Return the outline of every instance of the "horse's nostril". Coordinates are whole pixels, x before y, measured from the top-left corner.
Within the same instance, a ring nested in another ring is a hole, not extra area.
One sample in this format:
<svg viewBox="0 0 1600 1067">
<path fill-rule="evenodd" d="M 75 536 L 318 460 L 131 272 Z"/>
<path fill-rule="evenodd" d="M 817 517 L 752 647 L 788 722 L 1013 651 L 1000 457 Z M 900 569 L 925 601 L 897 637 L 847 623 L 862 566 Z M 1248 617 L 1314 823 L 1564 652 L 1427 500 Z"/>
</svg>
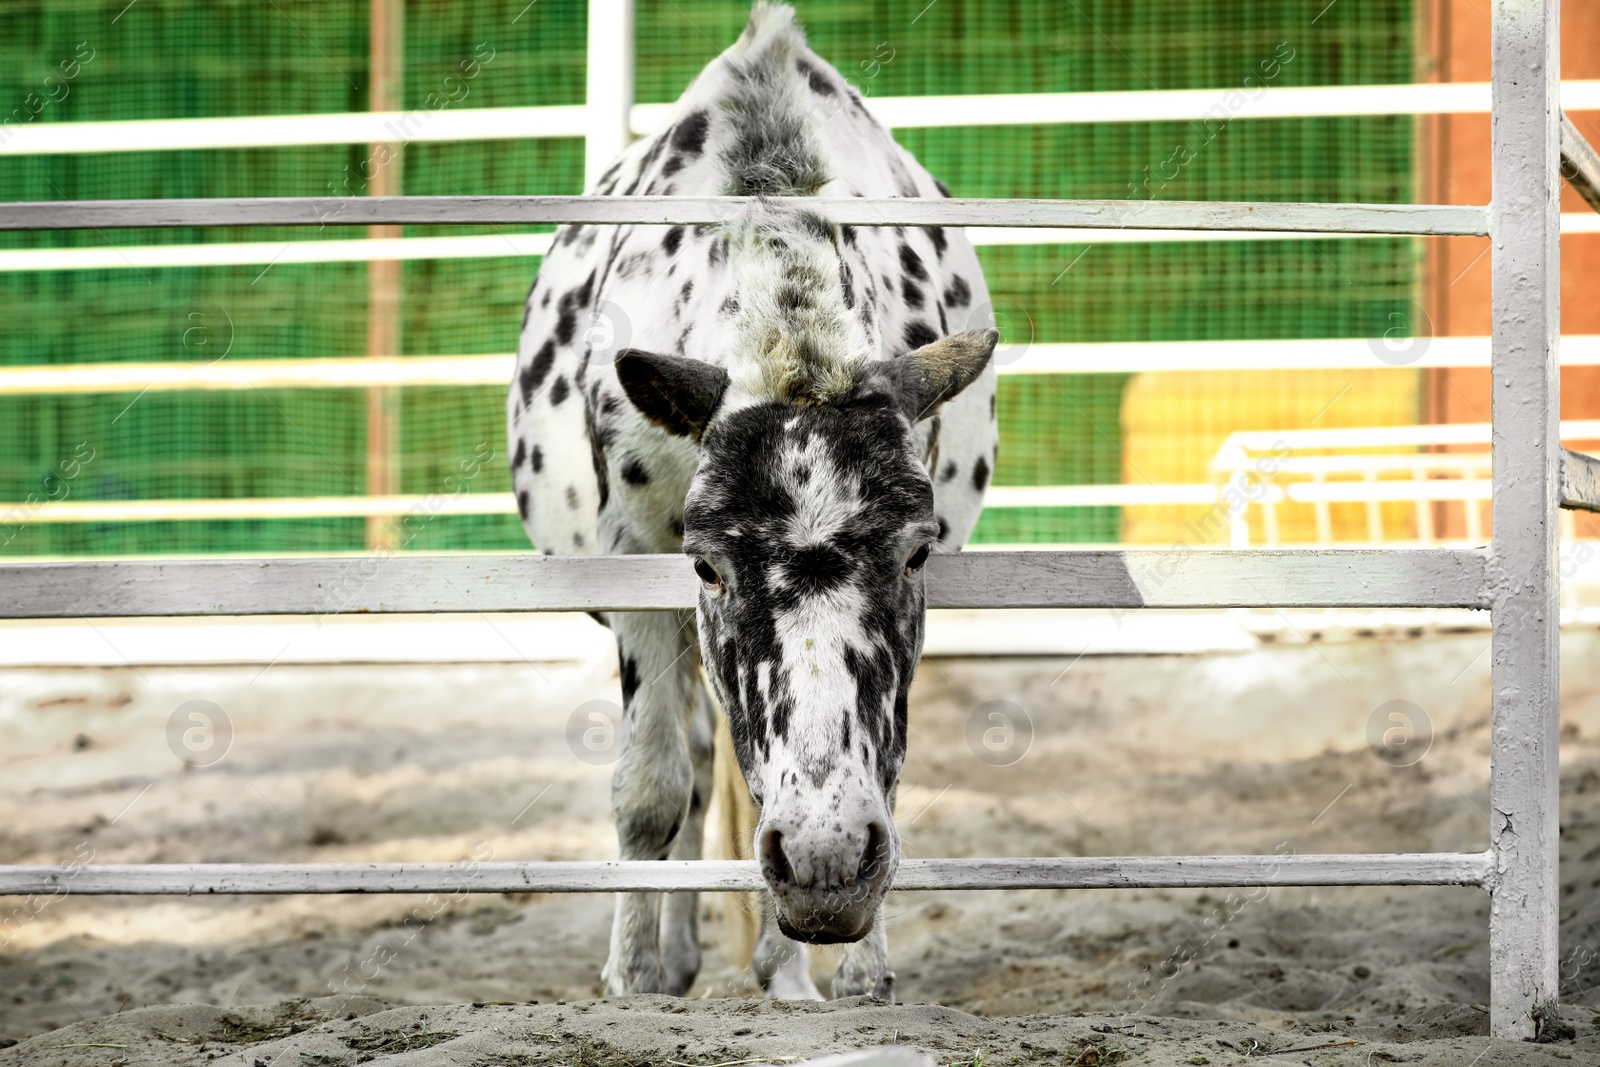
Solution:
<svg viewBox="0 0 1600 1067">
<path fill-rule="evenodd" d="M 888 837 L 883 827 L 875 821 L 868 825 L 867 839 L 857 872 L 857 881 L 872 884 L 884 870 L 888 859 Z"/>
<path fill-rule="evenodd" d="M 766 832 L 761 839 L 760 858 L 769 880 L 777 884 L 791 884 L 793 880 L 793 872 L 783 850 L 783 833 L 774 829 Z"/>
</svg>

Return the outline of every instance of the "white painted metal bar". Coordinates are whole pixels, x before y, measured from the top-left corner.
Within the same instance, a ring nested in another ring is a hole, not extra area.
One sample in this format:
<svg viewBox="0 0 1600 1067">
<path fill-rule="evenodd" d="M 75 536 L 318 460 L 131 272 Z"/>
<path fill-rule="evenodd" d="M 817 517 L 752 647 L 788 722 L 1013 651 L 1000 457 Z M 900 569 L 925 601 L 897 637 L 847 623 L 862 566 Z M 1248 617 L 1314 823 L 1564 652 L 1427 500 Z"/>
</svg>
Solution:
<svg viewBox="0 0 1600 1067">
<path fill-rule="evenodd" d="M 140 894 L 144 895 L 519 892 L 752 891 L 765 886 L 755 861 L 668 861 L 577 861 L 450 863 L 182 864 L 0 866 L 0 895 L 69 893 L 75 895 Z M 1303 855 L 902 859 L 892 888 L 899 891 L 1394 885 L 1484 885 L 1492 874 L 1488 853 L 1424 853 L 1416 854 L 1311 854 Z"/>
<path fill-rule="evenodd" d="M 0 249 L 0 272 L 214 266 L 278 263 L 366 262 L 375 259 L 410 260 L 498 258 L 530 258 L 546 255 L 553 236 L 547 233 L 499 233 L 489 236 L 417 237 L 394 239 L 328 240 L 275 242 L 228 242 L 174 245 L 105 245 L 68 248 Z M 967 227 L 967 235 L 976 247 L 1099 244 L 1204 243 L 1251 241 L 1288 241 L 1308 239 L 1294 231 L 1137 229 L 1133 228 Z M 1600 233 L 1600 214 L 1563 213 L 1562 234 Z M 1436 352 L 1422 351 L 1408 367 L 1444 366 Z M 1392 235 L 1377 233 L 1344 233 L 1327 239 L 1375 239 Z M 1431 344 L 1442 344 L 1459 339 L 1438 337 Z M 1486 338 L 1482 365 L 1488 366 Z"/>
<path fill-rule="evenodd" d="M 0 155 L 69 154 L 400 142 L 436 142 L 579 137 L 590 134 L 590 107 L 583 105 L 533 107 L 420 109 L 410 112 L 374 112 L 46 123 L 10 127 L 0 133 Z M 866 107 L 888 126 L 902 128 L 953 126 L 1039 125 L 1203 120 L 1238 94 L 1247 98 L 1226 120 L 1417 114 L 1488 113 L 1491 93 L 1488 83 L 1410 84 L 1265 88 L 1241 91 L 1234 87 L 1164 91 L 1098 92 L 949 96 L 865 97 Z M 1568 110 L 1600 110 L 1600 80 L 1569 80 L 1562 83 L 1563 99 Z M 630 110 L 630 129 L 639 135 L 654 132 L 670 120 L 672 104 L 636 104 Z"/>
<path fill-rule="evenodd" d="M 22 365 L 0 367 L 0 396 L 194 390 L 199 391 L 281 388 L 357 388 L 375 385 L 406 386 L 507 386 L 514 369 L 515 354 L 393 356 L 389 357 L 313 357 L 297 359 L 228 360 L 200 365 L 185 362 Z M 1000 348 L 999 374 L 1082 374 L 1236 370 L 1372 369 L 1392 366 L 1374 360 L 1371 347 L 1383 342 L 1356 338 L 1302 341 L 1135 342 L 1100 344 L 1039 344 Z M 1410 366 L 1488 367 L 1489 338 L 1437 338 L 1425 359 Z M 1600 334 L 1562 337 L 1563 366 L 1600 365 Z M 1481 441 L 1489 440 L 1486 424 Z"/>
<path fill-rule="evenodd" d="M 1600 511 L 1600 458 L 1570 450 L 1562 449 L 1560 459 L 1560 503 L 1563 508 L 1579 510 Z"/>
<path fill-rule="evenodd" d="M 398 197 L 367 196 L 348 198 L 239 198 L 0 202 L 0 230 L 31 230 L 190 227 L 225 225 L 482 225 L 555 223 L 666 225 L 716 224 L 730 218 L 750 201 L 739 197 L 574 196 Z M 803 197 L 792 201 L 837 223 L 864 226 L 916 225 L 1255 231 L 1481 236 L 1487 234 L 1488 209 L 1474 205 L 1358 204 L 1193 201 L 865 198 Z"/>
<path fill-rule="evenodd" d="M 1562 175 L 1593 209 L 1600 212 L 1600 156 L 1569 117 L 1564 112 L 1561 117 L 1561 151 Z"/>
<path fill-rule="evenodd" d="M 688 609 L 696 606 L 699 584 L 683 555 L 549 556 L 526 553 L 449 556 L 370 555 L 357 557 L 0 563 L 0 618 L 146 617 L 150 616 Z M 1486 553 L 1471 549 L 1347 550 L 1209 552 L 1065 550 L 934 555 L 927 565 L 927 601 L 930 608 L 1155 607 L 1487 607 Z"/>
<path fill-rule="evenodd" d="M 1559 803 L 1559 582 L 1557 562 L 1559 467 L 1559 195 L 1560 191 L 1559 0 L 1493 0 L 1492 240 L 1493 308 L 1492 403 L 1494 486 L 1492 544 L 1495 597 L 1492 611 L 1490 840 L 1497 880 L 1491 892 L 1490 932 L 1491 1032 L 1502 1039 L 1531 1039 L 1558 1001 Z"/>
</svg>

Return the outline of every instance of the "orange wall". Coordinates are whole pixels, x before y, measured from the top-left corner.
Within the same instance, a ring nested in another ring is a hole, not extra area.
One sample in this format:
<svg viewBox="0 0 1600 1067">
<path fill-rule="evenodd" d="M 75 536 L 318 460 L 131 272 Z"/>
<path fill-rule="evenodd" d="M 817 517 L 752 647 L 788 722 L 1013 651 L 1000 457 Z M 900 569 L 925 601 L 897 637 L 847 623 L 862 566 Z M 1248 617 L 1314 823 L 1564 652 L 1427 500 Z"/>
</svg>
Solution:
<svg viewBox="0 0 1600 1067">
<path fill-rule="evenodd" d="M 1490 118 L 1486 115 L 1429 116 L 1418 120 L 1418 200 L 1447 203 L 1488 203 L 1491 197 Z M 1487 238 L 1433 238 L 1429 243 L 1424 300 L 1438 336 L 1487 335 L 1491 326 L 1491 272 Z M 1430 0 L 1421 6 L 1417 81 L 1484 82 L 1490 79 L 1490 27 L 1482 0 Z M 1562 238 L 1561 325 L 1566 334 L 1600 334 L 1600 233 Z M 1439 369 L 1427 371 L 1423 388 L 1423 418 L 1436 422 L 1486 422 L 1490 411 L 1490 373 L 1480 369 Z M 1561 15 L 1562 75 L 1568 79 L 1600 79 L 1600 3 L 1565 3 Z M 1600 417 L 1600 367 L 1568 367 L 1562 371 L 1561 415 L 1568 419 Z M 1592 144 L 1600 144 L 1600 112 L 1568 112 Z M 1562 194 L 1563 212 L 1585 212 L 1591 209 L 1568 187 Z M 1586 535 L 1600 534 L 1600 524 L 1588 516 Z"/>
</svg>

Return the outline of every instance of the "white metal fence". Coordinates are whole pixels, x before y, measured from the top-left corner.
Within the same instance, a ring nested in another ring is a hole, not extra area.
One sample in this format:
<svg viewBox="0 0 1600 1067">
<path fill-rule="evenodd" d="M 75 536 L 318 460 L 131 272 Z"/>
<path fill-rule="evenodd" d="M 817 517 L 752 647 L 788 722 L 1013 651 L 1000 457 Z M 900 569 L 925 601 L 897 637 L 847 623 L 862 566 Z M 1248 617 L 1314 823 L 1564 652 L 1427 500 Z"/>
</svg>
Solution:
<svg viewBox="0 0 1600 1067">
<path fill-rule="evenodd" d="M 817 200 L 810 206 L 840 223 L 1138 230 L 1490 235 L 1493 239 L 1493 537 L 1488 549 L 1232 551 L 1169 557 L 1159 552 L 1064 551 L 973 554 L 929 561 L 929 604 L 938 607 L 1254 607 L 1269 588 L 1277 606 L 1476 607 L 1492 611 L 1492 727 L 1490 848 L 1482 853 L 1293 856 L 1262 864 L 1259 857 L 1099 857 L 906 861 L 895 884 L 902 890 L 1034 888 L 1381 885 L 1477 885 L 1490 893 L 1491 1016 L 1496 1035 L 1531 1037 L 1557 1001 L 1558 791 L 1558 506 L 1600 509 L 1600 460 L 1561 451 L 1557 426 L 1560 185 L 1563 161 L 1556 3 L 1551 0 L 1493 0 L 1493 203 L 1484 206 L 1138 202 Z M 0 564 L 0 617 L 20 618 L 412 612 L 684 609 L 696 603 L 696 582 L 684 558 L 672 557 L 392 557 L 371 569 L 345 559 L 213 560 Z M 106 865 L 63 870 L 48 866 L 0 866 L 0 893 L 260 893 L 719 890 L 756 888 L 761 882 L 754 863 L 699 861 L 628 863 Z M 497 223 L 715 223 L 730 202 L 695 198 L 463 197 L 371 197 L 344 204 L 338 224 Z M 3 204 L 0 229 L 40 229 L 321 223 L 317 199 L 229 199 Z M 589 107 L 583 110 L 593 158 L 609 159 L 629 133 L 629 80 L 591 64 Z M 591 2 L 591 54 L 629 55 L 629 0 Z M 1600 190 L 1600 164 L 1568 123 L 1566 174 L 1581 188 Z"/>
</svg>

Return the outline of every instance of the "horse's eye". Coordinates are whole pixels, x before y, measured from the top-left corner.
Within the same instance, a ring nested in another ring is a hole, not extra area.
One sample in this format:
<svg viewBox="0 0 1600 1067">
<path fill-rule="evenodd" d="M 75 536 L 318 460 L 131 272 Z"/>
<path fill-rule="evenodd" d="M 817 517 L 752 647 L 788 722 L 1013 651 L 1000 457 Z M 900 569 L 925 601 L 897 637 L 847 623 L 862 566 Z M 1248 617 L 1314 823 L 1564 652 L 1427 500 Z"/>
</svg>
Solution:
<svg viewBox="0 0 1600 1067">
<path fill-rule="evenodd" d="M 922 568 L 928 557 L 930 548 L 929 544 L 924 544 L 915 551 L 908 559 L 905 565 L 905 572 L 909 575 L 914 574 Z"/>
<path fill-rule="evenodd" d="M 721 576 L 704 558 L 697 558 L 694 563 L 695 572 L 707 586 L 718 586 L 722 584 Z"/>
</svg>

